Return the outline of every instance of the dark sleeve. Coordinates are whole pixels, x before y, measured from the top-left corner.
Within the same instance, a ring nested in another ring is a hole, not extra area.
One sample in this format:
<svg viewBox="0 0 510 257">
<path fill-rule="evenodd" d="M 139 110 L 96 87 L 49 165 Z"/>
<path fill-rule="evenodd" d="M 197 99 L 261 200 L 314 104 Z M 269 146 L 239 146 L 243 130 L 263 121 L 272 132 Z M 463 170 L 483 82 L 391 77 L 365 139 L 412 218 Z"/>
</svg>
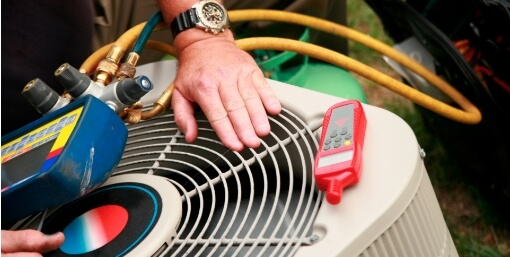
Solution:
<svg viewBox="0 0 510 257">
<path fill-rule="evenodd" d="M 1 15 L 1 105 L 1 133 L 4 135 L 41 117 L 28 103 L 21 95 L 22 88 L 31 80 L 37 78 L 41 79 L 61 94 L 62 89 L 54 77 L 53 73 L 60 65 L 67 62 L 78 68 L 82 63 L 92 52 L 93 19 L 94 15 L 92 0 L 47 0 L 43 1 L 23 0 L 7 0 L 2 2 Z"/>
</svg>

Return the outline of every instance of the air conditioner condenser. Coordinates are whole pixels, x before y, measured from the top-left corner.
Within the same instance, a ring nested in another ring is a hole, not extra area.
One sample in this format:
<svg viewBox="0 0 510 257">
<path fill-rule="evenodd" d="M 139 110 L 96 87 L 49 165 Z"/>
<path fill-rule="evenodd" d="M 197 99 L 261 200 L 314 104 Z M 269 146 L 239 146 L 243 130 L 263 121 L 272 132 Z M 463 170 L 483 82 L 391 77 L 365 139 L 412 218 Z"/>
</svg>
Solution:
<svg viewBox="0 0 510 257">
<path fill-rule="evenodd" d="M 302 122 L 302 127 L 274 136 L 282 141 L 295 137 L 295 142 L 287 143 L 288 153 L 265 159 L 283 158 L 292 164 L 280 165 L 279 172 L 284 173 L 293 172 L 295 180 L 300 179 L 310 188 L 306 195 L 317 197 L 318 205 L 317 210 L 310 213 L 304 212 L 296 220 L 302 219 L 304 223 L 309 222 L 310 226 L 303 226 L 302 240 L 292 240 L 292 236 L 282 234 L 282 241 L 286 240 L 296 249 L 274 253 L 252 251 L 253 256 L 277 256 L 289 252 L 296 256 L 458 256 L 423 162 L 424 152 L 420 147 L 412 130 L 402 119 L 390 112 L 374 106 L 364 105 L 367 121 L 362 174 L 358 184 L 345 190 L 342 202 L 338 205 L 331 205 L 322 200 L 323 196 L 313 185 L 313 172 L 309 162 L 313 155 L 306 152 L 306 148 L 315 153 L 320 135 L 323 115 L 329 107 L 343 99 L 270 80 L 270 84 L 286 110 Z M 139 68 L 138 73 L 150 77 L 155 85 L 162 87 L 169 84 L 173 78 L 168 74 L 176 69 L 175 62 L 169 61 L 145 65 Z M 280 195 L 280 203 L 275 206 L 286 206 L 285 200 L 307 202 L 305 197 L 284 197 Z M 260 233 L 251 239 L 263 238 L 257 244 L 266 245 L 262 242 L 270 239 L 269 227 L 265 233 Z M 280 127 L 293 127 L 285 124 L 274 126 L 281 123 L 276 120 L 272 123 L 273 133 L 279 133 Z M 146 96 L 149 103 L 151 97 L 157 96 L 159 92 L 155 91 Z M 274 241 L 269 249 L 285 244 Z M 313 134 L 294 132 L 300 129 Z M 244 248 L 249 248 L 257 243 L 251 242 Z M 281 148 L 273 150 L 275 154 L 282 152 Z M 269 150 L 272 142 L 266 140 Z M 265 223 L 260 222 L 253 227 L 261 226 Z M 287 213 L 288 219 L 292 221 L 292 216 Z M 290 149 L 292 144 L 296 145 L 295 149 Z M 314 143 L 303 144 L 307 140 Z M 294 229 L 300 227 L 294 224 Z"/>
</svg>

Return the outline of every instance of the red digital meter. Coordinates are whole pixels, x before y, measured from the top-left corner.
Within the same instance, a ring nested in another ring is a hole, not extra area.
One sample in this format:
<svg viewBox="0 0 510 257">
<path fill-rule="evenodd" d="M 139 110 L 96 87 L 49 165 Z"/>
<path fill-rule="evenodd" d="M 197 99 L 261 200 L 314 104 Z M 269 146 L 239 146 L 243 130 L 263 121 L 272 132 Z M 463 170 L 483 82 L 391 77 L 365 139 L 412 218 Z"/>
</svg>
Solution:
<svg viewBox="0 0 510 257">
<path fill-rule="evenodd" d="M 323 129 L 320 141 L 319 150 L 316 156 L 314 164 L 314 174 L 317 185 L 320 190 L 326 192 L 326 199 L 331 204 L 338 204 L 341 200 L 342 192 L 343 188 L 357 183 L 361 174 L 362 154 L 366 125 L 366 118 L 361 103 L 355 100 L 348 100 L 336 104 L 329 108 L 325 115 L 323 122 Z"/>
</svg>

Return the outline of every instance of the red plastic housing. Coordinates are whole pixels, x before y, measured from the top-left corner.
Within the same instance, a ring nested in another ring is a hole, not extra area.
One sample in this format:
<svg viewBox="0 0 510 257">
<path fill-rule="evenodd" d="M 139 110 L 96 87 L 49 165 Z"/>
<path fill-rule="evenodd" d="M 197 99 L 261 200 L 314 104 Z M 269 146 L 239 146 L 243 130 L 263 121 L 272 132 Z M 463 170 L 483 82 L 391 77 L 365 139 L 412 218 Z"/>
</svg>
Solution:
<svg viewBox="0 0 510 257">
<path fill-rule="evenodd" d="M 362 156 L 365 133 L 367 123 L 364 111 L 360 102 L 355 100 L 348 100 L 336 104 L 329 108 L 325 115 L 323 122 L 323 128 L 320 141 L 319 150 L 315 157 L 314 168 L 314 174 L 317 185 L 320 190 L 326 192 L 326 199 L 331 204 L 336 204 L 340 203 L 342 196 L 342 192 L 344 188 L 358 183 L 361 174 L 362 164 Z M 336 142 L 331 149 L 325 149 L 324 143 L 332 140 Z M 344 138 L 339 139 L 334 132 L 338 130 L 341 134 L 347 131 Z"/>
</svg>

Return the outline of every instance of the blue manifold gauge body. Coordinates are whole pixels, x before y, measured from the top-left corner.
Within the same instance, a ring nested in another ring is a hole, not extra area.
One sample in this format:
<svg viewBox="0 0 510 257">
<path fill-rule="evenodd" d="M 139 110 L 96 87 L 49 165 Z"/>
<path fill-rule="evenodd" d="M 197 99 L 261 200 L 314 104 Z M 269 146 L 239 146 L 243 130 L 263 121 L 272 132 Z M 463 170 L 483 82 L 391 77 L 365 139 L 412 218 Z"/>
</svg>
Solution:
<svg viewBox="0 0 510 257">
<path fill-rule="evenodd" d="M 17 221 L 29 215 L 50 207 L 65 204 L 86 194 L 99 186 L 108 179 L 121 158 L 127 138 L 127 129 L 124 123 L 113 110 L 101 101 L 92 96 L 85 96 L 17 130 L 2 137 L 1 154 L 1 184 L 2 188 L 1 199 L 2 229 L 7 229 Z"/>
</svg>

